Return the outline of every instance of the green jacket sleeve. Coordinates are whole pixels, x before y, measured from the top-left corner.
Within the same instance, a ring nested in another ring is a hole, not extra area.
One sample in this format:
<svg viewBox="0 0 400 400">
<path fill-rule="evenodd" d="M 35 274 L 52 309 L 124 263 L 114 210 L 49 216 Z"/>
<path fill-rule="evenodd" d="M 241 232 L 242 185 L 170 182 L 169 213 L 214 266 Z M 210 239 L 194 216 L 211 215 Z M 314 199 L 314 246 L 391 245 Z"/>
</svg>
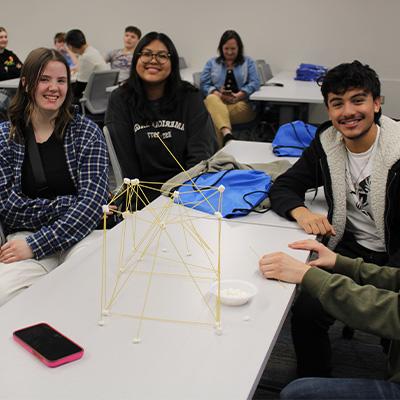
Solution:
<svg viewBox="0 0 400 400">
<path fill-rule="evenodd" d="M 319 300 L 326 311 L 334 317 L 352 327 L 358 329 L 392 339 L 400 340 L 400 315 L 398 290 L 400 283 L 400 272 L 397 268 L 381 267 L 365 263 L 361 259 L 353 260 L 338 256 L 334 271 L 339 273 L 332 273 L 316 268 L 311 268 L 305 275 L 302 282 L 302 287 Z"/>
</svg>

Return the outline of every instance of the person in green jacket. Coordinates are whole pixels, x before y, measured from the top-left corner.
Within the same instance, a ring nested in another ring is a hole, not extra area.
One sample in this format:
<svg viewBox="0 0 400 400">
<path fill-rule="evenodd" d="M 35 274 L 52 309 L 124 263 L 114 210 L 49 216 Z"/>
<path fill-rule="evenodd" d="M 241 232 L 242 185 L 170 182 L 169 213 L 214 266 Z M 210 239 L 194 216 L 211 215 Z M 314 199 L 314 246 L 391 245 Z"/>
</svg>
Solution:
<svg viewBox="0 0 400 400">
<path fill-rule="evenodd" d="M 304 240 L 289 244 L 289 248 L 306 250 L 315 252 L 319 257 L 307 265 L 282 252 L 266 254 L 259 260 L 259 269 L 264 277 L 298 284 L 312 296 L 320 301 L 324 309 L 331 315 L 353 328 L 391 339 L 388 366 L 388 380 L 316 378 L 304 378 L 295 380 L 285 387 L 281 393 L 281 399 L 400 399 L 400 306 L 399 302 L 400 280 L 400 269 L 365 263 L 361 258 L 352 259 L 336 254 L 320 243 L 314 240 Z"/>
</svg>

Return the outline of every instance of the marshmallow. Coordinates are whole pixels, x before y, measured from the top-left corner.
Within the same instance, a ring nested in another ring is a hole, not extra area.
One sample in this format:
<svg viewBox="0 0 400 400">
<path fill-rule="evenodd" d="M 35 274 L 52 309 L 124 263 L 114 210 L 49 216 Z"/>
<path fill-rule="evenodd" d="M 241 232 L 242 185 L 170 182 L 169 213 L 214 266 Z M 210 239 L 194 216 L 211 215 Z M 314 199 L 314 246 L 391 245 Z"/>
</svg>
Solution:
<svg viewBox="0 0 400 400">
<path fill-rule="evenodd" d="M 138 178 L 134 178 L 136 179 L 131 179 L 130 181 L 131 185 L 135 186 L 139 184 L 139 182 L 140 182 Z"/>
</svg>

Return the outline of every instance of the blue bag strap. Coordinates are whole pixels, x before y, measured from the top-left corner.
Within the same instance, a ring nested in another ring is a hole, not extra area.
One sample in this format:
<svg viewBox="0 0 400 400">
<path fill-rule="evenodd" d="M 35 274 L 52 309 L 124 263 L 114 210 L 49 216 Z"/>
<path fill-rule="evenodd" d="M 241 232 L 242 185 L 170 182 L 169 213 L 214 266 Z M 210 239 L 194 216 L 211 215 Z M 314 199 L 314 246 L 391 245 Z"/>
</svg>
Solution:
<svg viewBox="0 0 400 400">
<path fill-rule="evenodd" d="M 238 208 L 233 209 L 232 212 L 233 213 L 239 211 L 253 212 L 261 214 L 263 214 L 267 212 L 271 209 L 271 207 L 265 208 L 267 209 L 261 210 L 259 211 L 255 209 L 259 203 L 256 205 L 253 204 L 249 201 L 246 198 L 251 195 L 257 193 L 262 193 L 268 195 L 269 191 L 263 191 L 257 190 L 259 191 L 253 191 L 245 194 L 242 198 L 250 207 L 250 209 Z"/>
</svg>

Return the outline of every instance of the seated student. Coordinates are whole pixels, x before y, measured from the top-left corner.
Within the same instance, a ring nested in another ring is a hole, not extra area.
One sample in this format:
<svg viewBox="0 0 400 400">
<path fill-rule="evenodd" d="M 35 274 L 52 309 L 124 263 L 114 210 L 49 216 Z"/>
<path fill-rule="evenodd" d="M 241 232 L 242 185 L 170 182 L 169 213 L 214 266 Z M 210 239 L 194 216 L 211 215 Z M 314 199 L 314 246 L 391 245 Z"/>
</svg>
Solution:
<svg viewBox="0 0 400 400">
<path fill-rule="evenodd" d="M 15 53 L 10 50 L 6 48 L 8 44 L 8 35 L 6 30 L 4 27 L 0 27 L 0 81 L 17 78 L 20 76 L 21 66 L 22 68 L 22 63 Z M 0 89 L 0 121 L 6 120 L 7 109 L 9 105 L 11 99 L 15 92 L 15 89 Z"/>
<path fill-rule="evenodd" d="M 7 49 L 8 41 L 8 33 L 4 27 L 0 27 L 0 81 L 16 78 L 18 78 L 20 75 L 22 63 L 16 54 L 12 51 Z"/>
<path fill-rule="evenodd" d="M 9 109 L 10 121 L 0 123 L 0 218 L 8 240 L 0 246 L 0 304 L 4 303 L 23 289 L 28 287 L 39 278 L 52 270 L 79 250 L 89 245 L 92 238 L 90 234 L 97 226 L 102 216 L 102 205 L 107 203 L 108 169 L 108 156 L 103 134 L 93 122 L 77 113 L 71 106 L 72 92 L 70 82 L 70 71 L 64 57 L 54 49 L 39 48 L 30 52 L 21 71 L 21 81 Z"/>
<path fill-rule="evenodd" d="M 243 43 L 238 33 L 232 30 L 228 30 L 223 33 L 218 46 L 219 56 L 209 59 L 202 72 L 200 80 L 200 86 L 203 93 L 206 98 L 205 103 L 214 123 L 216 129 L 218 142 L 220 146 L 225 145 L 227 141 L 233 139 L 232 132 L 232 124 L 244 123 L 253 120 L 256 115 L 252 107 L 248 101 L 249 96 L 260 88 L 260 82 L 255 63 L 252 59 L 243 55 Z"/>
<path fill-rule="evenodd" d="M 400 141 L 400 123 L 381 115 L 380 83 L 376 72 L 366 65 L 356 61 L 340 65 L 330 70 L 323 79 L 321 89 L 331 122 L 320 125 L 314 140 L 294 166 L 276 180 L 270 192 L 272 207 L 279 215 L 296 221 L 307 233 L 324 236 L 323 243 L 340 254 L 354 258 L 359 257 L 374 264 L 400 266 L 400 209 L 398 205 L 400 197 Z M 318 300 L 303 289 L 292 308 L 292 333 L 297 359 L 299 376 L 326 376 L 330 374 L 331 351 L 328 330 L 334 320 L 325 312 Z M 303 202 L 306 190 L 324 185 L 325 198 L 329 208 L 327 217 L 310 211 Z"/>
<path fill-rule="evenodd" d="M 155 187 L 160 188 L 161 184 L 182 171 L 178 162 L 186 169 L 211 156 L 215 147 L 213 126 L 199 91 L 190 84 L 181 80 L 179 69 L 179 58 L 175 47 L 170 38 L 162 33 L 150 32 L 141 39 L 134 51 L 130 78 L 120 87 L 112 92 L 106 114 L 105 123 L 109 129 L 115 149 L 124 177 L 137 178 L 143 181 L 160 182 Z M 149 189 L 146 194 L 149 200 L 156 198 L 160 193 Z M 167 150 L 160 139 L 165 143 L 176 159 Z"/>
<path fill-rule="evenodd" d="M 313 251 L 318 254 L 318 258 L 306 265 L 284 253 L 265 254 L 259 261 L 259 268 L 264 277 L 298 284 L 314 298 L 319 301 L 326 312 L 354 328 L 386 337 L 392 340 L 389 354 L 388 373 L 388 381 L 363 379 L 302 378 L 290 383 L 281 393 L 281 399 L 337 399 L 400 399 L 400 308 L 399 304 L 400 268 L 382 267 L 366 263 L 361 259 L 350 259 L 336 254 L 315 240 L 305 240 L 289 244 L 291 248 Z M 316 267 L 321 267 L 332 272 L 328 272 Z"/>
<path fill-rule="evenodd" d="M 55 34 L 54 39 L 54 46 L 56 50 L 57 50 L 63 55 L 67 62 L 70 68 L 71 72 L 76 72 L 78 69 L 78 60 L 76 55 L 66 46 L 65 39 L 66 34 L 64 32 L 60 32 Z"/>
<path fill-rule="evenodd" d="M 69 49 L 78 56 L 79 68 L 76 78 L 76 81 L 73 85 L 74 104 L 79 104 L 79 100 L 82 96 L 90 76 L 93 72 L 106 70 L 107 66 L 102 56 L 98 50 L 88 44 L 84 35 L 83 32 L 77 29 L 74 29 L 67 32 L 65 39 L 65 41 Z"/>
<path fill-rule="evenodd" d="M 120 70 L 119 81 L 124 81 L 129 78 L 132 59 L 133 53 L 136 46 L 141 37 L 141 33 L 140 29 L 134 26 L 129 26 L 125 28 L 124 41 L 124 48 L 112 50 L 106 55 L 105 60 L 108 63 L 110 63 L 111 69 L 115 69 Z"/>
</svg>

